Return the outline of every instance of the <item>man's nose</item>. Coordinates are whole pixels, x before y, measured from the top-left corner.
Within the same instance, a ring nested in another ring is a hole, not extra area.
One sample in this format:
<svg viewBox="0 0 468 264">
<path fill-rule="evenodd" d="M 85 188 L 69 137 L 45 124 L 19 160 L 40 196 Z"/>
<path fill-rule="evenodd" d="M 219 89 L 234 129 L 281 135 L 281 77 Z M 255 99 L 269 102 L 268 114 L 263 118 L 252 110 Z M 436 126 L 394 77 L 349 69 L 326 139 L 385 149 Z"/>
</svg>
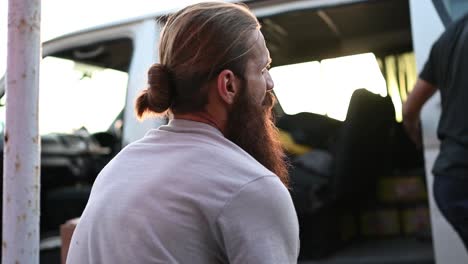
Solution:
<svg viewBox="0 0 468 264">
<path fill-rule="evenodd" d="M 269 91 L 273 90 L 274 86 L 274 82 L 272 78 L 271 77 L 270 73 L 268 71 L 267 76 L 267 91 Z"/>
</svg>

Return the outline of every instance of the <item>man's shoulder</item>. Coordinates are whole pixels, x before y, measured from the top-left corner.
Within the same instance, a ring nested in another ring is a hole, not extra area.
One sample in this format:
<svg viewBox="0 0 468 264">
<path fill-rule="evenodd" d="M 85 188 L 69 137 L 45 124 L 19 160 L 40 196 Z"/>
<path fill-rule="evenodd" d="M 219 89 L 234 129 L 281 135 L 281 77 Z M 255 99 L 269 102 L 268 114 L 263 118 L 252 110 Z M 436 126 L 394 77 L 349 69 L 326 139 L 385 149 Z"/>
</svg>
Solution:
<svg viewBox="0 0 468 264">
<path fill-rule="evenodd" d="M 191 154 L 187 153 L 206 165 L 212 168 L 219 168 L 228 173 L 233 174 L 241 174 L 247 176 L 251 176 L 246 180 L 267 175 L 275 175 L 267 169 L 248 153 L 240 147 L 228 139 L 221 135 L 210 135 L 196 136 L 197 135 L 183 139 L 184 144 L 187 145 L 187 149 Z M 177 144 L 181 142 L 176 142 Z"/>
<path fill-rule="evenodd" d="M 275 176 L 274 174 L 260 163 L 253 157 L 235 144 L 229 141 L 230 142 L 223 142 L 222 144 L 206 145 L 197 150 L 197 155 L 206 156 L 215 168 L 216 167 L 228 174 L 236 175 L 240 179 L 242 179 L 246 182 L 265 176 Z"/>
<path fill-rule="evenodd" d="M 190 167 L 192 173 L 198 175 L 197 179 L 204 179 L 208 185 L 214 184 L 219 187 L 222 186 L 222 189 L 229 190 L 229 192 L 235 192 L 241 188 L 246 184 L 266 176 L 277 177 L 274 173 L 269 170 L 260 163 L 253 157 L 237 145 L 225 138 L 220 138 L 196 143 L 189 151 L 191 153 L 186 153 L 188 159 L 192 160 Z M 192 170 L 197 167 L 197 171 Z"/>
<path fill-rule="evenodd" d="M 449 52 L 451 50 L 445 50 L 448 48 L 457 40 L 460 34 L 468 28 L 468 15 L 465 15 L 465 16 L 459 19 L 448 25 L 446 29 L 440 36 L 436 41 L 434 45 L 435 46 L 439 47 L 440 50 Z M 464 44 L 467 45 L 466 41 Z"/>
<path fill-rule="evenodd" d="M 245 151 L 234 143 L 221 135 L 200 133 L 180 133 L 178 134 L 153 131 L 154 132 L 141 140 L 131 144 L 123 152 L 127 152 L 125 157 L 132 156 L 141 156 L 144 152 L 146 157 L 152 157 L 151 165 L 159 168 L 163 164 L 164 167 L 169 167 L 181 174 L 195 176 L 190 178 L 208 184 L 222 185 L 233 191 L 240 186 L 248 182 L 267 175 L 277 176 L 265 167 Z M 142 163 L 141 159 L 137 159 Z"/>
</svg>

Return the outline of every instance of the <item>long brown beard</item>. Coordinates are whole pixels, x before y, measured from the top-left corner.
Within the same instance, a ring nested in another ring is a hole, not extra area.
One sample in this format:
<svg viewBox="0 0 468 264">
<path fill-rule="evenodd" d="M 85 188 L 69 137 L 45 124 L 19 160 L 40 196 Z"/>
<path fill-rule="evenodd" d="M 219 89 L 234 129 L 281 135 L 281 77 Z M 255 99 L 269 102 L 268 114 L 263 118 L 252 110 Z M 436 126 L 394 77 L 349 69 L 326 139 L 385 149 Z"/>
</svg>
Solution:
<svg viewBox="0 0 468 264">
<path fill-rule="evenodd" d="M 289 183 L 288 168 L 288 164 L 286 160 L 286 156 L 279 140 L 279 132 L 275 125 L 272 110 L 275 103 L 275 97 L 271 92 L 267 92 L 262 105 L 258 105 L 251 101 L 248 94 L 248 87 L 244 85 L 236 99 L 230 112 L 228 117 L 227 138 L 236 144 L 253 157 L 260 163 L 279 177 L 283 184 L 287 187 Z"/>
</svg>

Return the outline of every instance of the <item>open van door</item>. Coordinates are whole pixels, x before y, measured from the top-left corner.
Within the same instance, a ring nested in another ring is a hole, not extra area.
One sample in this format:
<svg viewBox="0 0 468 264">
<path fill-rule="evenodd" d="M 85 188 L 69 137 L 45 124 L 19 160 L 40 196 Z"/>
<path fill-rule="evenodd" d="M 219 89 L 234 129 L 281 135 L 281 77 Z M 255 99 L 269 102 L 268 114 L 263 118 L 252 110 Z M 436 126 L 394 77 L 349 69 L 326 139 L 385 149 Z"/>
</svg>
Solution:
<svg viewBox="0 0 468 264">
<path fill-rule="evenodd" d="M 434 201 L 432 188 L 433 180 L 432 168 L 439 151 L 439 143 L 436 132 L 441 110 L 441 105 L 440 94 L 438 93 L 430 99 L 423 108 L 421 116 L 422 122 L 426 173 L 428 188 L 433 239 L 436 263 L 452 264 L 461 263 L 468 263 L 468 255 L 459 237 L 443 216 Z M 444 30 L 447 25 L 468 11 L 468 2 L 463 0 L 410 0 L 410 6 L 413 44 L 418 72 L 420 72 L 426 61 L 430 52 L 431 46 Z"/>
</svg>

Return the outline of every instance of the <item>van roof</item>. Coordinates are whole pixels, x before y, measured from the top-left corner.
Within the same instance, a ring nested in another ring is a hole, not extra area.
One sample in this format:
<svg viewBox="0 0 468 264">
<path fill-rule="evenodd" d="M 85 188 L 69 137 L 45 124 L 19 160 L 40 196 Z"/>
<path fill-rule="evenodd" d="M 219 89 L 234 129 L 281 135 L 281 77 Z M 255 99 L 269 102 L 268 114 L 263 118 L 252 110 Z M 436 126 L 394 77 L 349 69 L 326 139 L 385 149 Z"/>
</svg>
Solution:
<svg viewBox="0 0 468 264">
<path fill-rule="evenodd" d="M 223 0 L 229 2 L 239 2 L 247 4 L 257 16 L 261 17 L 284 12 L 288 12 L 308 8 L 326 8 L 341 5 L 352 4 L 362 2 L 367 2 L 373 0 Z M 185 6 L 179 4 L 172 7 L 156 11 L 155 12 L 139 16 L 132 17 L 114 21 L 98 25 L 58 36 L 44 42 L 46 44 L 53 41 L 88 32 L 134 23 L 150 19 L 156 19 L 168 14 L 170 14 Z"/>
<path fill-rule="evenodd" d="M 156 19 L 165 15 L 170 14 L 185 6 L 186 5 L 177 4 L 173 5 L 173 6 L 152 12 L 147 14 L 135 16 L 113 21 L 101 24 L 71 32 L 55 37 L 44 42 L 44 44 L 60 39 L 67 38 L 72 36 L 103 29 L 114 27 L 127 24 L 138 23 L 138 22 L 150 19 Z M 254 1 L 245 0 L 235 1 L 237 0 L 225 0 L 228 2 L 252 2 Z"/>
</svg>

